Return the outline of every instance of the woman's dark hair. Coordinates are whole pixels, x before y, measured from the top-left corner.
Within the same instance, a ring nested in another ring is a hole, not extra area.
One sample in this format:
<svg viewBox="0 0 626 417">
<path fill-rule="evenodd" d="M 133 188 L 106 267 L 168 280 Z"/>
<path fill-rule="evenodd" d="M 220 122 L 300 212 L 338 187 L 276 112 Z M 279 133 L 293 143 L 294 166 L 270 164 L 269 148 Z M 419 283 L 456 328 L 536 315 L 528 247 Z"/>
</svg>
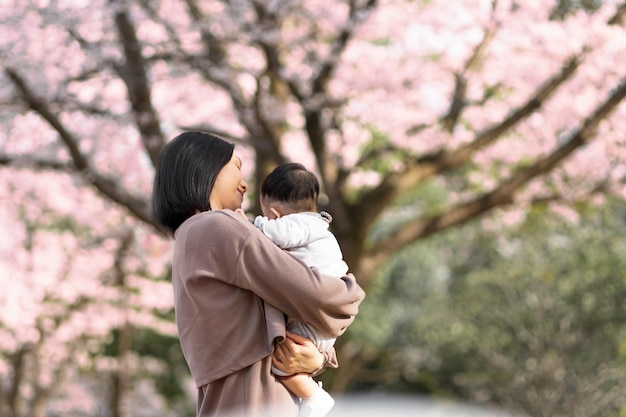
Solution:
<svg viewBox="0 0 626 417">
<path fill-rule="evenodd" d="M 166 145 L 161 155 L 156 169 L 153 186 L 153 215 L 156 222 L 165 227 L 172 236 L 176 229 L 188 218 L 198 212 L 211 210 L 209 197 L 217 176 L 221 170 L 232 158 L 234 145 L 214 135 L 202 132 L 185 132 L 176 137 Z"/>
<path fill-rule="evenodd" d="M 296 163 L 286 163 L 278 166 L 266 177 L 261 187 L 261 195 L 274 201 L 288 203 L 295 211 L 316 211 L 320 186 L 317 177 L 305 168 L 302 164 Z"/>
</svg>

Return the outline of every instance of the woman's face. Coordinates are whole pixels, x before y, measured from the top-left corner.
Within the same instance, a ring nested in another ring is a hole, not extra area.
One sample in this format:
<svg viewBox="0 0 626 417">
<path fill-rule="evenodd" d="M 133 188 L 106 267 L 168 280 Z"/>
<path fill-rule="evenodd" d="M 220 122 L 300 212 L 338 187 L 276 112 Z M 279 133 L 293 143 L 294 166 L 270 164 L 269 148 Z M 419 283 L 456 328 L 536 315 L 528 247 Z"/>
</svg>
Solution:
<svg viewBox="0 0 626 417">
<path fill-rule="evenodd" d="M 241 169 L 242 163 L 240 158 L 234 153 L 231 160 L 222 168 L 217 177 L 209 197 L 209 202 L 212 210 L 230 209 L 235 210 L 241 208 L 245 192 L 247 191 L 248 187 L 247 183 L 242 178 Z"/>
</svg>

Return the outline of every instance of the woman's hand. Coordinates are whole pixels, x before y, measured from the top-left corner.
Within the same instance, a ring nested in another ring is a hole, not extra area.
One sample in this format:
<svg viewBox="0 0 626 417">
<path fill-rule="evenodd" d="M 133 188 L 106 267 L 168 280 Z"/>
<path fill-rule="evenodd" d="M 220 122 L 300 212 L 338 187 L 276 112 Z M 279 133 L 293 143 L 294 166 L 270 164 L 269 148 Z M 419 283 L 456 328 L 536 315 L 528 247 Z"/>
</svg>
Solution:
<svg viewBox="0 0 626 417">
<path fill-rule="evenodd" d="M 284 342 L 276 346 L 272 358 L 273 364 L 281 370 L 289 374 L 306 373 L 311 373 L 316 371 L 324 365 L 326 359 L 324 354 L 320 352 L 311 340 L 302 336 L 293 333 L 287 332 Z"/>
</svg>

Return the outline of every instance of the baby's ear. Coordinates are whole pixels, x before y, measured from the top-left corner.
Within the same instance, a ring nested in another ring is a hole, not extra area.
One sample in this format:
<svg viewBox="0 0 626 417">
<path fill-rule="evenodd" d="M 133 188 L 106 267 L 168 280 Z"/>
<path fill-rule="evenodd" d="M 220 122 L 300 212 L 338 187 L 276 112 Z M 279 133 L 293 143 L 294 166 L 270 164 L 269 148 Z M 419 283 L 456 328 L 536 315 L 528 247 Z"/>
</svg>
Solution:
<svg viewBox="0 0 626 417">
<path fill-rule="evenodd" d="M 275 217 L 273 218 L 277 219 L 282 217 L 282 215 L 276 208 L 272 207 L 271 209 L 270 207 L 270 213 Z"/>
</svg>

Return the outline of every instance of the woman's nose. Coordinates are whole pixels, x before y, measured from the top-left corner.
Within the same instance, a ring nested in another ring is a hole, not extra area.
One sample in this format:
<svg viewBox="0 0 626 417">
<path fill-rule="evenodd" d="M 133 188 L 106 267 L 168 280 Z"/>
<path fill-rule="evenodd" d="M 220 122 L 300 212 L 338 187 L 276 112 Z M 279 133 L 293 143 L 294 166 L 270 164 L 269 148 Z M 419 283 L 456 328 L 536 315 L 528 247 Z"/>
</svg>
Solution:
<svg viewBox="0 0 626 417">
<path fill-rule="evenodd" d="M 241 183 L 242 188 L 244 192 L 247 192 L 248 190 L 248 185 L 245 180 L 242 180 Z"/>
</svg>

